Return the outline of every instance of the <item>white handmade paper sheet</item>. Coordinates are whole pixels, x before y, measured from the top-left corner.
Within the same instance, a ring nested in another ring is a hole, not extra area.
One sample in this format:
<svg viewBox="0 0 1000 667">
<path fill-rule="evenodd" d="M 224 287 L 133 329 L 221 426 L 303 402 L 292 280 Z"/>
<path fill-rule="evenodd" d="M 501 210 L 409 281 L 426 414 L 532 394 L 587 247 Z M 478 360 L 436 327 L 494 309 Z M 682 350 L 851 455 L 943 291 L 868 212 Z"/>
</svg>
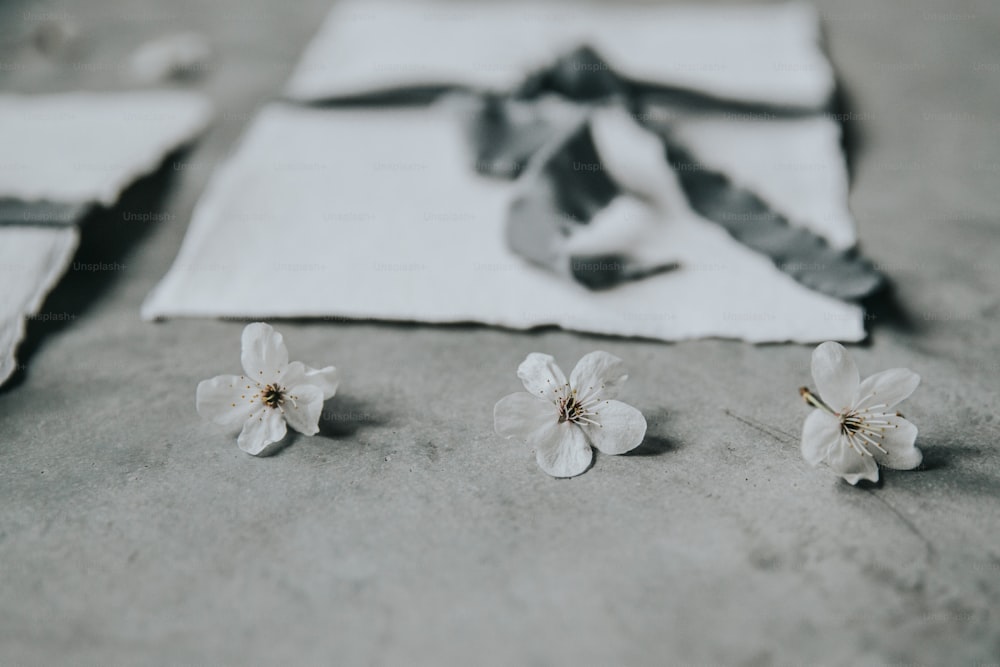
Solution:
<svg viewBox="0 0 1000 667">
<path fill-rule="evenodd" d="M 526 1 L 461 3 L 433 1 L 350 0 L 337 3 L 303 57 L 288 87 L 288 95 L 297 99 L 345 97 L 437 85 L 506 90 L 519 84 L 527 74 L 583 44 L 595 49 L 615 71 L 637 81 L 690 88 L 707 94 L 775 105 L 817 108 L 827 103 L 835 88 L 834 72 L 821 50 L 818 16 L 811 6 L 796 3 L 743 7 L 661 6 L 636 4 L 563 2 L 540 4 Z"/>
<path fill-rule="evenodd" d="M 478 322 L 515 328 L 553 324 L 579 331 L 670 340 L 715 336 L 741 338 L 752 342 L 837 340 L 856 341 L 864 337 L 863 314 L 859 307 L 810 291 L 776 269 L 768 259 L 736 243 L 718 226 L 687 215 L 664 225 L 664 240 L 676 253 L 681 269 L 603 291 L 592 291 L 529 265 L 506 249 L 503 232 L 508 204 L 519 186 L 475 174 L 459 117 L 447 101 L 426 108 L 313 110 L 277 105 L 267 107 L 254 122 L 232 159 L 216 174 L 199 204 L 176 263 L 144 305 L 143 316 L 335 317 L 426 322 Z M 779 169 L 769 190 L 773 205 L 793 212 L 834 243 L 854 237 L 847 215 L 817 217 L 798 199 L 798 177 L 781 180 Z M 821 124 L 776 135 L 775 156 L 789 154 L 780 144 L 782 135 L 796 142 L 804 132 L 822 149 L 812 158 L 833 174 L 844 168 L 834 136 Z M 692 145 L 713 143 L 693 124 L 687 129 Z M 738 173 L 753 171 L 735 153 L 726 158 Z M 743 160 L 764 161 L 763 155 L 745 154 Z"/>
<path fill-rule="evenodd" d="M 25 333 L 25 318 L 37 315 L 45 296 L 70 264 L 78 240 L 77 219 L 91 205 L 111 206 L 132 182 L 156 169 L 168 154 L 196 136 L 206 127 L 212 110 L 205 96 L 186 92 L 148 91 L 121 93 L 69 93 L 46 95 L 0 94 L 0 197 L 8 208 L 22 213 L 6 217 L 0 230 L 0 385 L 16 370 L 15 350 Z M 40 201 L 52 207 L 32 207 Z"/>
<path fill-rule="evenodd" d="M 70 93 L 46 95 L 0 95 L 0 167 L 0 196 L 28 201 L 43 200 L 65 203 L 86 203 L 113 204 L 123 189 L 140 177 L 153 171 L 167 154 L 202 131 L 211 117 L 211 106 L 203 95 L 177 91 L 146 91 L 118 93 Z"/>
<path fill-rule="evenodd" d="M 0 385 L 17 370 L 15 351 L 25 332 L 25 319 L 37 314 L 45 297 L 69 265 L 78 242 L 78 231 L 74 226 L 56 227 L 2 226 L 0 230 L 0 283 L 3 287 L 0 293 Z"/>
</svg>

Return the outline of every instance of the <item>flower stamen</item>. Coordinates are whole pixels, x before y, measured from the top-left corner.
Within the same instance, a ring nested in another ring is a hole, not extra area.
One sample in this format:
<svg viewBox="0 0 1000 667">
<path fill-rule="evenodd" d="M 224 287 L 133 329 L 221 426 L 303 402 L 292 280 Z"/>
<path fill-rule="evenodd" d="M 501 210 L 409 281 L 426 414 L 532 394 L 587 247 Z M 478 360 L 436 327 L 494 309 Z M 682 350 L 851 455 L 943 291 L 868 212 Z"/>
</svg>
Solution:
<svg viewBox="0 0 1000 667">
<path fill-rule="evenodd" d="M 860 453 L 871 455 L 870 451 L 866 445 L 873 447 L 883 454 L 888 454 L 887 450 L 881 445 L 885 429 L 897 426 L 884 418 L 889 416 L 881 412 L 869 415 L 869 409 L 858 410 L 849 410 L 837 415 L 841 422 L 841 432 L 852 446 Z M 876 408 L 881 406 L 871 406 Z"/>
<path fill-rule="evenodd" d="M 856 451 L 863 456 L 866 455 L 871 457 L 872 455 L 870 451 L 854 438 L 854 433 L 847 433 L 845 434 L 850 445 Z"/>
<path fill-rule="evenodd" d="M 285 393 L 283 388 L 275 383 L 266 385 L 261 392 L 261 399 L 263 404 L 271 408 L 279 408 L 285 403 Z"/>
<path fill-rule="evenodd" d="M 578 400 L 576 390 L 570 389 L 568 385 L 564 385 L 569 389 L 569 394 L 565 396 L 559 396 L 557 403 L 558 415 L 558 422 L 563 423 L 568 421 L 575 424 L 587 424 L 601 427 L 600 423 L 592 419 L 597 413 L 591 409 L 596 402 L 593 399 L 582 402 Z"/>
</svg>

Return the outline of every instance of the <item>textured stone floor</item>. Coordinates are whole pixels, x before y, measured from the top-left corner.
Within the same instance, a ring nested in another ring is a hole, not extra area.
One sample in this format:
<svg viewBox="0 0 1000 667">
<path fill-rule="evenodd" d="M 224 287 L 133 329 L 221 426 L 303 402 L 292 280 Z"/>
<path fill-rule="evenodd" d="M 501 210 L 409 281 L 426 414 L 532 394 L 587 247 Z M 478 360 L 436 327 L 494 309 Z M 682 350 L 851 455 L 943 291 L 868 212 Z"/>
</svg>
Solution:
<svg viewBox="0 0 1000 667">
<path fill-rule="evenodd" d="M 172 261 L 203 183 L 259 104 L 275 94 L 326 8 L 320 0 L 294 4 L 132 0 L 95 0 L 86 4 L 7 2 L 0 13 L 0 87 L 25 92 L 122 87 L 122 58 L 146 38 L 179 28 L 202 29 L 220 52 L 219 66 L 198 84 L 218 105 L 219 121 L 194 151 L 170 158 L 161 173 L 132 189 L 120 207 L 91 219 L 80 257 L 123 265 L 114 272 L 71 272 L 44 309 L 74 316 L 69 322 L 33 322 L 18 381 L 0 392 L 0 664 L 900 664 L 995 665 L 1000 659 L 1000 463 L 996 460 L 1000 201 L 1000 12 L 993 2 L 822 2 L 831 50 L 856 115 L 848 118 L 855 181 L 852 199 L 866 250 L 897 281 L 896 302 L 873 311 L 870 344 L 853 348 L 863 374 L 905 364 L 925 379 L 904 410 L 918 425 L 926 465 L 914 472 L 887 472 L 882 484 L 853 488 L 800 460 L 797 434 L 807 411 L 795 390 L 808 382 L 809 348 L 708 341 L 669 345 L 548 332 L 514 333 L 486 328 L 322 322 L 281 322 L 294 359 L 343 368 L 342 392 L 327 405 L 320 437 L 297 439 L 273 459 L 253 459 L 194 412 L 194 387 L 203 378 L 237 369 L 240 321 L 139 322 L 138 306 Z M 492 404 L 519 387 L 513 370 L 528 351 L 549 351 L 566 366 L 596 347 L 625 357 L 633 372 L 622 397 L 647 413 L 650 438 L 633 456 L 599 457 L 591 471 L 571 481 L 554 481 L 538 471 L 530 450 L 492 435 Z M 60 68 L 15 41 L 41 20 L 40 11 L 68 17 L 82 28 L 86 41 Z M 170 216 L 152 224 L 125 220 L 124 212 L 164 212 Z"/>
</svg>

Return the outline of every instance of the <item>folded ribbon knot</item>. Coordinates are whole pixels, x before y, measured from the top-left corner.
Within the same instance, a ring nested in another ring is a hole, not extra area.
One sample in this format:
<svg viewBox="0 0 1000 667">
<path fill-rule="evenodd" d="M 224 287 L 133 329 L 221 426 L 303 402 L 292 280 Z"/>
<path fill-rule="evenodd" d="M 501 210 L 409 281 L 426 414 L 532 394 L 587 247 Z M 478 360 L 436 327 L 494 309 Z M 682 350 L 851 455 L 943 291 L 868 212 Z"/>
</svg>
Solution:
<svg viewBox="0 0 1000 667">
<path fill-rule="evenodd" d="M 845 300 L 861 299 L 883 286 L 883 276 L 853 248 L 846 250 L 832 248 L 822 236 L 791 222 L 754 191 L 733 183 L 727 175 L 700 163 L 694 153 L 673 133 L 670 115 L 726 111 L 736 114 L 754 113 L 763 118 L 809 117 L 818 111 L 732 101 L 681 88 L 649 85 L 623 78 L 592 49 L 584 45 L 529 76 L 510 93 L 477 95 L 467 128 L 477 171 L 487 176 L 523 180 L 523 190 L 510 206 L 505 238 L 512 250 L 530 261 L 596 290 L 680 267 L 670 255 L 669 230 L 671 216 L 693 214 L 719 225 L 738 241 L 771 259 L 778 268 L 811 289 Z M 630 149 L 648 154 L 655 144 L 663 170 L 648 159 L 644 164 L 656 176 L 634 174 L 614 163 L 631 160 L 630 154 L 615 149 L 616 140 L 627 136 Z M 602 143 L 601 134 L 615 137 Z"/>
</svg>

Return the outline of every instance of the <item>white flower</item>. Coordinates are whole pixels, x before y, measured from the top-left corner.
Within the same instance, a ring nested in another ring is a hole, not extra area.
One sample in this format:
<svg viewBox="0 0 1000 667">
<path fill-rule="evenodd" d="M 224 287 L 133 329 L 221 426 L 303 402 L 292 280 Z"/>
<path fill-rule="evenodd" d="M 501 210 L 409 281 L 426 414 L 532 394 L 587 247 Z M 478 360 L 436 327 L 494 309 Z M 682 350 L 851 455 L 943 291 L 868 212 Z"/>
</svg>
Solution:
<svg viewBox="0 0 1000 667">
<path fill-rule="evenodd" d="M 643 441 L 647 422 L 638 410 L 613 398 L 627 378 L 622 360 L 606 352 L 596 351 L 585 355 L 574 369 L 568 382 L 552 356 L 538 353 L 529 354 L 516 371 L 528 393 L 521 392 L 509 395 L 498 401 L 494 409 L 495 431 L 506 438 L 516 437 L 535 447 L 538 465 L 548 474 L 557 477 L 571 477 L 583 473 L 590 465 L 593 457 L 592 446 L 607 454 L 622 454 L 638 446 Z"/>
<path fill-rule="evenodd" d="M 817 347 L 812 356 L 812 374 L 818 390 L 818 395 L 803 387 L 800 392 L 807 402 L 818 409 L 811 413 L 804 423 L 801 446 L 803 456 L 813 467 L 823 460 L 835 472 L 853 485 L 862 479 L 877 481 L 879 464 L 892 469 L 913 469 L 922 462 L 922 453 L 914 445 L 918 429 L 892 408 L 912 394 L 919 384 L 921 377 L 907 369 L 900 368 L 883 371 L 860 381 L 858 369 L 845 348 L 835 342 L 825 342 Z"/>
<path fill-rule="evenodd" d="M 196 394 L 197 411 L 205 418 L 227 427 L 243 426 L 238 438 L 238 444 L 243 451 L 253 455 L 265 454 L 268 446 L 281 440 L 286 435 L 286 425 L 305 435 L 313 435 L 318 432 L 318 424 L 324 402 L 335 394 L 338 385 L 337 370 L 332 366 L 317 370 L 297 361 L 289 363 L 288 351 L 281 335 L 266 323 L 251 323 L 243 329 L 241 358 L 244 375 L 221 375 L 199 383 Z"/>
</svg>

